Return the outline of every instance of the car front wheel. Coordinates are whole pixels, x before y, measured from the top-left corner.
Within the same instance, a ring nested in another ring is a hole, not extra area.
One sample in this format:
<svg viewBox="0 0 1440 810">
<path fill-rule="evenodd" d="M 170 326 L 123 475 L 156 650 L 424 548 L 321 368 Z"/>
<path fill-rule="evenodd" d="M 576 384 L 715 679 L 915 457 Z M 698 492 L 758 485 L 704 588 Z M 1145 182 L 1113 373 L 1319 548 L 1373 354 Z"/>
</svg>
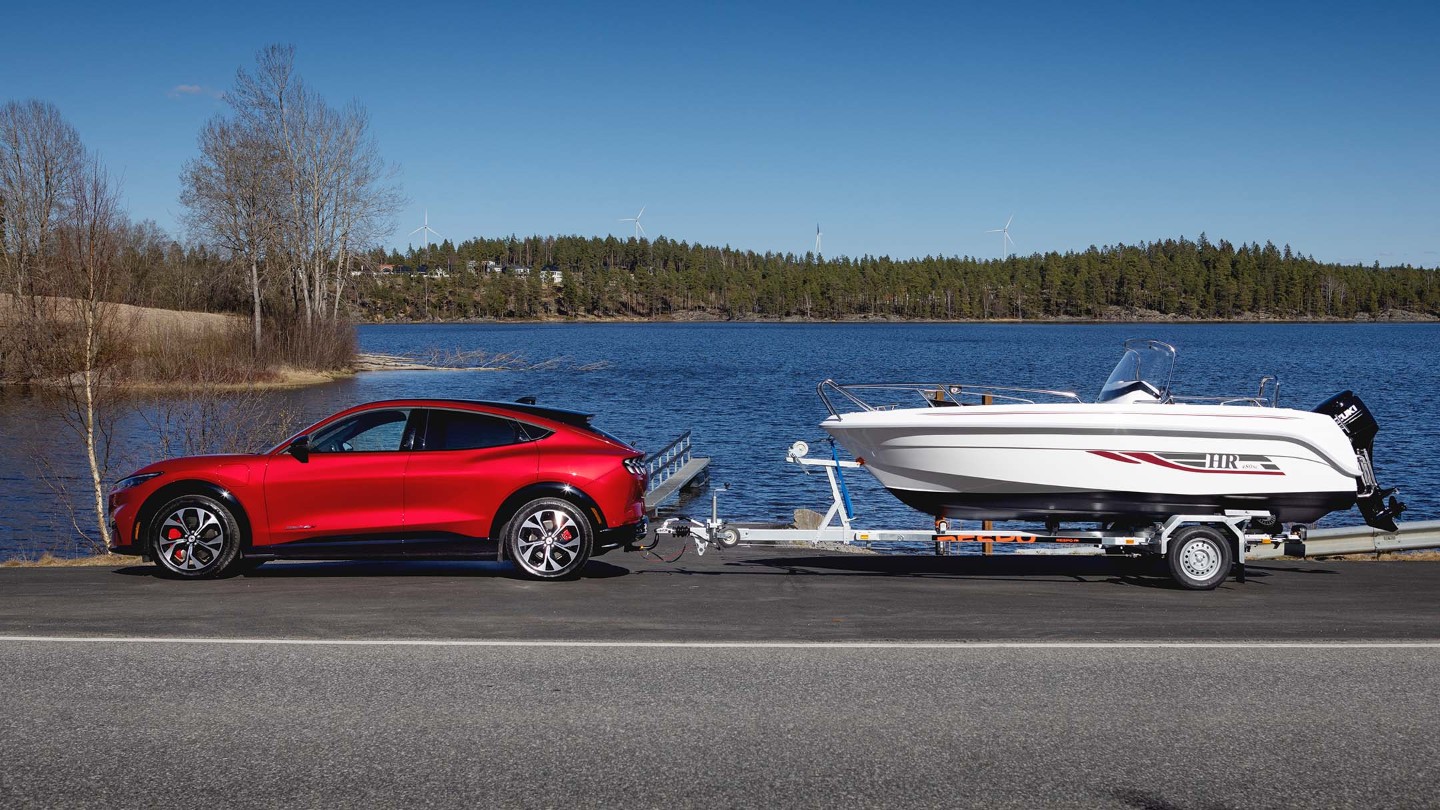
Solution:
<svg viewBox="0 0 1440 810">
<path fill-rule="evenodd" d="M 594 532 L 587 518 L 577 507 L 567 501 L 555 498 L 542 498 L 525 504 L 509 522 L 506 530 L 507 554 L 525 576 L 537 579 L 564 579 L 577 575 L 591 556 Z"/>
<path fill-rule="evenodd" d="M 170 576 L 189 579 L 215 578 L 230 572 L 239 557 L 241 535 L 238 523 L 228 506 L 213 498 L 199 494 L 181 496 L 166 503 L 156 512 L 150 528 L 150 545 L 153 557 L 161 571 Z"/>
</svg>

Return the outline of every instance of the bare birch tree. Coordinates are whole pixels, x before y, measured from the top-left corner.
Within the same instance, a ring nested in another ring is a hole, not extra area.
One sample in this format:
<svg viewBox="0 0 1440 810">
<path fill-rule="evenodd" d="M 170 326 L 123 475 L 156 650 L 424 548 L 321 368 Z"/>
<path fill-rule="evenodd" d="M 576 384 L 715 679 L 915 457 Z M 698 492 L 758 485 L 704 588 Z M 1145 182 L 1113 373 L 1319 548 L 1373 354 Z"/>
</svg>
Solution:
<svg viewBox="0 0 1440 810">
<path fill-rule="evenodd" d="M 341 114 L 342 147 L 340 154 L 344 163 L 338 208 L 338 245 L 331 317 L 338 318 L 343 289 L 354 257 L 366 247 L 377 243 L 391 232 L 395 214 L 403 204 L 403 199 L 393 181 L 397 173 L 396 168 L 386 165 L 379 153 L 378 146 L 370 135 L 368 113 L 359 104 L 351 103 Z"/>
<path fill-rule="evenodd" d="M 356 247 L 386 235 L 393 227 L 392 218 L 401 201 L 394 182 L 395 172 L 384 163 L 370 130 L 368 116 L 357 102 L 337 111 L 303 83 L 294 70 L 294 48 L 275 44 L 259 52 L 255 69 L 238 71 L 234 89 L 226 96 L 239 126 L 266 146 L 263 153 L 274 159 L 268 173 L 275 183 L 270 261 L 284 265 L 296 314 L 307 324 L 339 317 L 339 301 Z"/>
<path fill-rule="evenodd" d="M 186 222 L 192 233 L 227 252 L 243 269 L 248 281 L 251 303 L 252 350 L 258 356 L 262 346 L 262 288 L 267 276 L 266 252 L 275 241 L 281 208 L 275 174 L 277 169 L 274 150 L 260 135 L 241 123 L 218 117 L 208 122 L 199 135 L 200 156 L 187 162 L 182 175 L 181 203 L 186 207 Z"/>
<path fill-rule="evenodd" d="M 78 135 L 51 103 L 31 100 L 22 102 L 10 101 L 0 107 L 0 297 L 10 301 L 0 300 L 0 362 L 0 376 L 29 381 L 36 376 L 45 347 L 37 335 L 43 330 L 37 321 L 44 316 L 40 304 L 41 297 L 54 292 L 50 277 L 55 264 L 55 235 L 70 202 L 84 155 Z"/>
<path fill-rule="evenodd" d="M 0 106 L 0 265 L 5 273 L 5 287 L 20 299 L 31 299 L 46 292 L 43 282 L 46 268 L 53 253 L 53 234 L 62 217 L 83 163 L 83 150 L 77 133 L 53 104 L 36 100 L 12 101 Z"/>
<path fill-rule="evenodd" d="M 119 292 L 119 255 L 123 220 L 118 208 L 118 192 L 112 179 L 95 157 L 86 157 L 72 189 L 67 215 L 57 230 L 58 268 L 69 297 L 56 299 L 52 322 L 56 326 L 46 343 L 56 355 L 46 366 L 65 372 L 55 391 L 61 400 L 60 415 L 82 443 L 89 477 L 87 491 L 96 523 L 96 537 L 88 538 L 97 551 L 108 551 L 110 535 L 105 505 L 105 484 L 109 476 L 111 436 L 115 415 L 115 374 L 126 354 L 125 337 L 134 325 L 117 323 L 113 300 Z"/>
</svg>

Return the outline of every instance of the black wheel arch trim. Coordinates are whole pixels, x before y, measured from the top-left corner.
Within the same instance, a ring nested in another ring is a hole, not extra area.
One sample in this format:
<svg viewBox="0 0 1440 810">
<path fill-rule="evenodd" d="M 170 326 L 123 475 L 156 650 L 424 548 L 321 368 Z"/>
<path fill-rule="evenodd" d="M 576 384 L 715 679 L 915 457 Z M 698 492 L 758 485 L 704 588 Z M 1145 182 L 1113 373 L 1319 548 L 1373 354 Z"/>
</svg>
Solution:
<svg viewBox="0 0 1440 810">
<path fill-rule="evenodd" d="M 538 498 L 553 497 L 572 502 L 592 519 L 592 530 L 597 536 L 609 528 L 603 513 L 597 502 L 586 493 L 572 484 L 557 482 L 539 482 L 526 486 L 512 494 L 501 504 L 492 522 L 490 534 L 497 539 L 496 559 L 503 561 L 506 557 L 504 532 L 510 520 L 523 505 Z"/>
<path fill-rule="evenodd" d="M 220 485 L 199 479 L 189 479 L 168 483 L 145 500 L 137 514 L 137 523 L 140 528 L 141 537 L 138 547 L 148 553 L 146 531 L 161 506 L 171 500 L 186 495 L 203 495 L 215 498 L 228 508 L 241 529 L 241 551 L 246 553 L 252 546 L 253 534 L 247 513 L 232 492 Z"/>
</svg>

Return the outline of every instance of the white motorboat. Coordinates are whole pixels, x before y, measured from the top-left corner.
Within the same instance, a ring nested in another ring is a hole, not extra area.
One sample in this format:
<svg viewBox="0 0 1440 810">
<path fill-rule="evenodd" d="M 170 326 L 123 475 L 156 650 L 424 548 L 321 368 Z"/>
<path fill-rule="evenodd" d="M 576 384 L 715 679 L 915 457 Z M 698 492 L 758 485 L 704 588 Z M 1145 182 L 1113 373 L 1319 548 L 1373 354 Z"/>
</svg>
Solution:
<svg viewBox="0 0 1440 810">
<path fill-rule="evenodd" d="M 1378 424 L 1359 397 L 1346 390 L 1310 412 L 1278 407 L 1279 381 L 1264 376 L 1255 396 L 1183 397 L 1172 393 L 1175 348 L 1156 340 L 1126 341 L 1124 355 L 1094 402 L 1085 402 L 1074 392 L 949 383 L 820 384 L 818 391 L 831 415 L 821 425 L 893 494 L 913 508 L 947 519 L 1140 522 L 1183 513 L 1268 512 L 1253 524 L 1308 523 L 1358 503 L 1369 525 L 1391 532 L 1404 505 L 1376 484 L 1370 460 Z"/>
</svg>

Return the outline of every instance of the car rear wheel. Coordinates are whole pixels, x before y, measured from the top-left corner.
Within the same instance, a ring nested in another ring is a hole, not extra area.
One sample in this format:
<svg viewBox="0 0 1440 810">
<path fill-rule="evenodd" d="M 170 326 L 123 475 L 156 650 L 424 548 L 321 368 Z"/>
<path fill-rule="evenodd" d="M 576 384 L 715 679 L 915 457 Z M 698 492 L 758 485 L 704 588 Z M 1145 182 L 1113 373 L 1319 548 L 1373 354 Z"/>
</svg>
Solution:
<svg viewBox="0 0 1440 810">
<path fill-rule="evenodd" d="M 578 508 L 567 501 L 556 498 L 542 498 L 530 502 L 521 507 L 509 522 L 506 530 L 507 554 L 525 576 L 537 579 L 561 579 L 573 577 L 583 568 L 592 553 L 594 532 L 590 522 Z"/>
<path fill-rule="evenodd" d="M 164 504 L 155 514 L 150 531 L 150 548 L 156 564 L 164 574 L 177 578 L 198 579 L 220 577 L 232 571 L 239 557 L 241 534 L 238 523 L 229 508 L 221 502 L 208 496 L 195 494 L 178 497 Z"/>
</svg>

